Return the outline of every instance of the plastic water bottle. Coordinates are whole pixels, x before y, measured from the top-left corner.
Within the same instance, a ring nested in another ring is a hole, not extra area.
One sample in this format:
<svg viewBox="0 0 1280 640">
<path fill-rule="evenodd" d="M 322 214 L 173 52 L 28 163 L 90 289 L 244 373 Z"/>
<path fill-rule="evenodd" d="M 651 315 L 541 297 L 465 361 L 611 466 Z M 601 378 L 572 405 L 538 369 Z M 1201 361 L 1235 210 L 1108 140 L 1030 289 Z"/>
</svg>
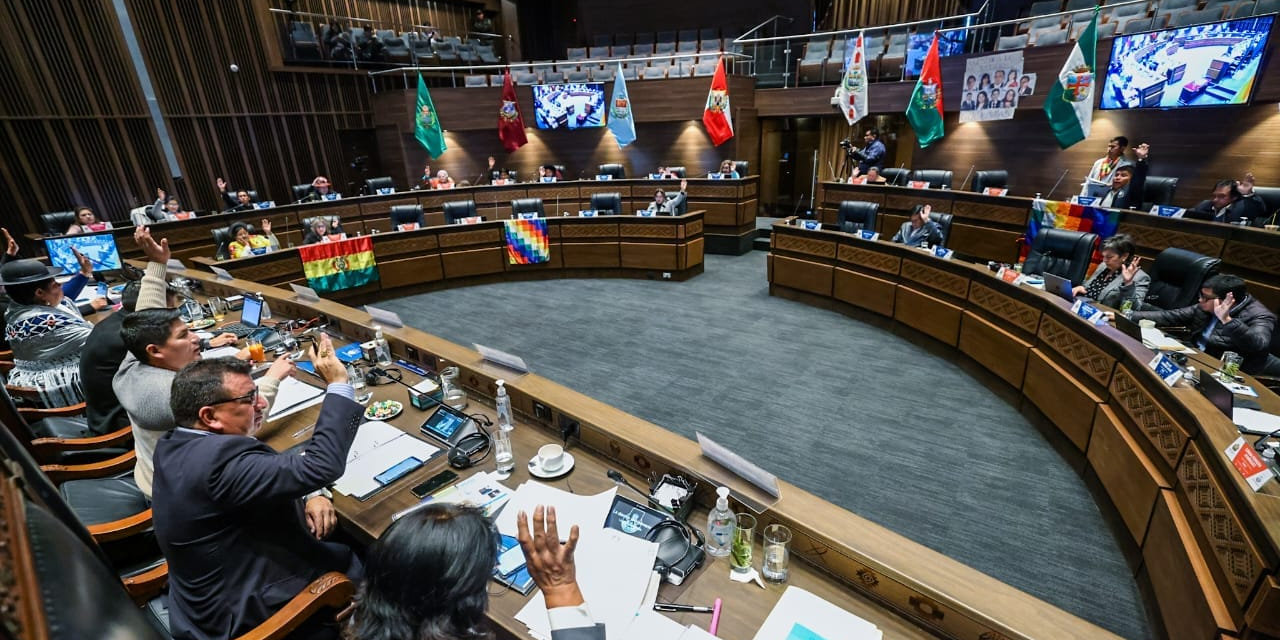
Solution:
<svg viewBox="0 0 1280 640">
<path fill-rule="evenodd" d="M 267 299 L 263 296 L 262 292 L 259 292 L 255 295 L 262 301 L 260 319 L 263 320 L 270 320 L 272 316 L 270 308 Z"/>
<path fill-rule="evenodd" d="M 384 337 L 382 329 L 378 328 L 376 331 L 374 343 L 374 353 L 376 362 L 379 367 L 388 367 L 392 365 L 391 353 L 388 342 Z"/>
<path fill-rule="evenodd" d="M 706 546 L 707 553 L 715 557 L 727 557 L 730 553 L 736 525 L 735 517 L 728 505 L 729 488 L 720 486 L 717 490 L 718 497 L 715 507 L 708 515 Z"/>
<path fill-rule="evenodd" d="M 500 379 L 496 381 L 497 388 L 495 404 L 496 404 L 497 422 L 498 426 L 508 429 L 513 428 L 514 422 L 513 422 L 510 398 L 505 387 L 505 380 Z"/>
</svg>

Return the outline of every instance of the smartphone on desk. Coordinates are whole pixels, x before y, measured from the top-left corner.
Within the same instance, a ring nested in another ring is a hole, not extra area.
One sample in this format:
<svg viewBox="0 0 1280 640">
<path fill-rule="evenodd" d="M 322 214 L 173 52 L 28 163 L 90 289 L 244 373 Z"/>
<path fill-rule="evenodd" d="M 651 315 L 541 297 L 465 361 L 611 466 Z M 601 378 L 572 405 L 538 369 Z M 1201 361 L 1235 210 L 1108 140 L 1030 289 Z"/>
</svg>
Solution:
<svg viewBox="0 0 1280 640">
<path fill-rule="evenodd" d="M 415 457 L 409 457 L 384 471 L 374 477 L 375 481 L 382 485 L 387 485 L 392 483 L 416 469 L 422 466 L 423 461 Z"/>
</svg>

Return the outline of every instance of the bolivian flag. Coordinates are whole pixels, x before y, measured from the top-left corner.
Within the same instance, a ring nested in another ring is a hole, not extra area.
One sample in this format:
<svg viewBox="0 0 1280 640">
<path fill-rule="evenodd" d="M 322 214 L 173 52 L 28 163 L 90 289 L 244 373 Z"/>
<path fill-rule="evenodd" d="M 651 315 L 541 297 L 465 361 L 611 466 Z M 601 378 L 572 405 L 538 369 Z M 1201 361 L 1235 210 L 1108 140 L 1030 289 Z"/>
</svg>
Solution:
<svg viewBox="0 0 1280 640">
<path fill-rule="evenodd" d="M 379 276 L 374 255 L 371 236 L 364 236 L 337 242 L 321 243 L 299 247 L 299 254 L 309 286 L 320 293 L 329 292 L 361 286 L 378 280 Z"/>
</svg>

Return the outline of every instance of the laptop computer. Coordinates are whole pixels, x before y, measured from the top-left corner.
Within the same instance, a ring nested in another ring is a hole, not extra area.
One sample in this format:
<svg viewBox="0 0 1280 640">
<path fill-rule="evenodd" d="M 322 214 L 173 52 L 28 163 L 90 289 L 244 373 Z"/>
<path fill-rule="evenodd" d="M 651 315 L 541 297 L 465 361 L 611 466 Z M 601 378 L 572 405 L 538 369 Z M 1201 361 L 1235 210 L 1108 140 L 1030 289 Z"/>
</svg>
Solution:
<svg viewBox="0 0 1280 640">
<path fill-rule="evenodd" d="M 1143 342 L 1141 327 L 1136 323 L 1120 314 L 1117 313 L 1114 317 L 1115 325 L 1117 329 L 1126 335 L 1140 342 Z"/>
<path fill-rule="evenodd" d="M 1058 296 L 1069 302 L 1075 302 L 1075 296 L 1072 292 L 1073 287 L 1070 281 L 1049 272 L 1043 272 L 1042 275 L 1044 282 L 1045 290 Z"/>
<path fill-rule="evenodd" d="M 239 339 L 245 338 L 261 328 L 261 319 L 263 302 L 260 298 L 250 295 L 244 295 L 241 312 L 241 318 L 239 322 L 231 323 L 220 328 L 220 331 L 234 334 Z"/>
<path fill-rule="evenodd" d="M 1208 371 L 1201 372 L 1199 388 L 1203 395 L 1227 417 L 1233 420 L 1234 394 Z"/>
</svg>

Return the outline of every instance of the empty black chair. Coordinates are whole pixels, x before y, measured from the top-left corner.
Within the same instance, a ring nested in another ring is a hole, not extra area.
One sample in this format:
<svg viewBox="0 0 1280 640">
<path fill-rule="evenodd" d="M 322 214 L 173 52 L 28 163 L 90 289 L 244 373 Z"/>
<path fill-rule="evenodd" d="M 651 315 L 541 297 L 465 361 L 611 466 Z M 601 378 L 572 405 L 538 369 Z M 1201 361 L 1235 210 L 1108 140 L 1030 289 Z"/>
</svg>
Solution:
<svg viewBox="0 0 1280 640">
<path fill-rule="evenodd" d="M 924 181 L 929 183 L 931 188 L 945 188 L 950 189 L 952 184 L 953 172 L 949 170 L 927 169 L 921 169 L 913 171 L 912 181 Z"/>
<path fill-rule="evenodd" d="M 1204 255 L 1176 247 L 1168 247 L 1160 252 L 1147 270 L 1151 280 L 1143 309 L 1154 308 L 1167 310 L 1189 306 L 1197 301 L 1203 281 L 1217 273 L 1220 259 Z"/>
<path fill-rule="evenodd" d="M 245 190 L 249 197 L 251 202 L 261 202 L 259 194 L 256 190 L 252 189 L 245 189 Z"/>
<path fill-rule="evenodd" d="M 395 187 L 391 177 L 385 176 L 383 177 L 369 178 L 365 180 L 366 189 L 366 193 L 372 195 L 378 194 L 378 189 L 394 189 Z"/>
<path fill-rule="evenodd" d="M 1003 189 L 1008 187 L 1008 170 L 980 170 L 975 173 L 971 185 L 971 191 L 981 193 L 987 188 L 999 188 Z"/>
<path fill-rule="evenodd" d="M 666 169 L 680 178 L 686 178 L 686 168 L 683 166 L 670 166 Z"/>
<path fill-rule="evenodd" d="M 447 224 L 454 224 L 465 218 L 477 217 L 476 203 L 472 200 L 466 200 L 464 201 L 453 201 L 444 203 L 443 210 Z"/>
<path fill-rule="evenodd" d="M 740 177 L 745 178 L 748 174 L 749 165 L 749 161 L 734 161 L 734 168 L 737 172 Z"/>
<path fill-rule="evenodd" d="M 606 213 L 614 215 L 618 215 L 622 213 L 622 202 L 620 193 L 596 193 L 591 195 L 591 209 L 601 213 Z"/>
<path fill-rule="evenodd" d="M 517 217 L 522 213 L 536 213 L 539 218 L 545 217 L 545 212 L 543 206 L 542 198 L 522 198 L 511 201 L 512 213 L 513 218 Z"/>
<path fill-rule="evenodd" d="M 1147 176 L 1145 183 L 1142 209 L 1148 209 L 1155 204 L 1166 205 L 1172 204 L 1178 184 L 1178 178 L 1162 176 Z"/>
<path fill-rule="evenodd" d="M 291 187 L 292 196 L 293 201 L 299 201 L 307 197 L 310 193 L 313 185 L 307 182 L 306 184 L 298 184 Z"/>
<path fill-rule="evenodd" d="M 911 176 L 911 170 L 900 168 L 886 167 L 879 171 L 880 175 L 886 180 L 886 184 L 891 185 L 906 186 Z"/>
<path fill-rule="evenodd" d="M 230 226 L 225 227 L 213 228 L 211 232 L 215 245 L 215 260 L 225 260 L 230 257 L 229 250 L 229 244 L 233 239 L 230 232 Z"/>
<path fill-rule="evenodd" d="M 949 236 L 952 226 L 953 218 L 953 214 L 931 211 L 929 215 L 930 220 L 934 222 L 938 225 L 941 238 L 939 245 L 945 248 L 948 244 Z"/>
<path fill-rule="evenodd" d="M 422 205 L 417 204 L 413 205 L 395 205 L 390 208 L 390 217 L 392 225 L 392 230 L 398 230 L 400 225 L 409 224 L 416 224 L 420 227 L 425 226 L 425 218 Z"/>
<path fill-rule="evenodd" d="M 622 164 L 614 163 L 609 163 L 607 164 L 600 164 L 598 168 L 598 173 L 601 175 L 608 175 L 615 179 L 625 179 L 625 170 Z"/>
<path fill-rule="evenodd" d="M 44 234 L 53 236 L 56 235 L 63 235 L 71 225 L 77 220 L 74 211 L 59 211 L 40 214 L 46 230 Z"/>
<path fill-rule="evenodd" d="M 877 228 L 878 203 L 859 201 L 842 201 L 838 209 L 838 222 L 839 230 L 848 233 L 858 233 L 864 230 L 875 232 Z"/>
<path fill-rule="evenodd" d="M 1044 230 L 1036 235 L 1024 264 L 1023 273 L 1028 275 L 1048 272 L 1068 280 L 1074 284 L 1078 284 L 1084 281 L 1098 237 L 1097 234 L 1053 228 Z"/>
<path fill-rule="evenodd" d="M 1280 211 L 1280 187 L 1257 187 L 1255 186 L 1253 190 L 1256 197 L 1261 201 L 1265 215 L 1260 222 L 1255 223 L 1259 225 L 1264 224 L 1272 224 L 1271 217 Z M 1280 334 L 1280 330 L 1275 333 Z"/>
</svg>

